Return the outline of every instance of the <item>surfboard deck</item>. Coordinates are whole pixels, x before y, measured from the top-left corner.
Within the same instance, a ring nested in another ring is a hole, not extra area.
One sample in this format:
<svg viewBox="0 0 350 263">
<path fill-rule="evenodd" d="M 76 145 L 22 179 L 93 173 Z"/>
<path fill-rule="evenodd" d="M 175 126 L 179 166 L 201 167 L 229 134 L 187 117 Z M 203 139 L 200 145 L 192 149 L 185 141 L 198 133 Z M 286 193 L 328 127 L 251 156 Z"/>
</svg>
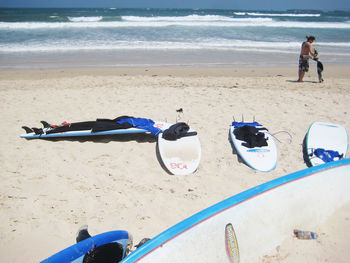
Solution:
<svg viewBox="0 0 350 263">
<path fill-rule="evenodd" d="M 44 133 L 43 134 L 38 135 L 33 132 L 20 135 L 21 138 L 30 139 L 40 139 L 53 138 L 70 137 L 91 136 L 111 135 L 124 134 L 131 134 L 148 133 L 148 131 L 144 129 L 133 128 L 125 129 L 120 129 L 112 130 L 97 132 L 92 132 L 91 130 L 71 131 L 67 132 L 53 133 L 47 134 L 45 133 L 48 129 L 49 128 L 45 128 L 43 129 Z M 155 121 L 154 127 L 159 128 L 163 126 L 165 122 Z"/>
<path fill-rule="evenodd" d="M 109 243 L 116 242 L 123 246 L 123 253 L 126 257 L 127 250 L 132 247 L 132 236 L 126 231 L 119 230 L 117 231 L 111 231 L 96 235 L 90 238 L 86 239 L 63 250 L 40 262 L 43 263 L 53 263 L 70 262 L 79 263 L 83 262 L 84 257 L 86 253 L 95 248 Z"/>
<path fill-rule="evenodd" d="M 294 228 L 313 229 L 323 222 L 338 209 L 350 202 L 350 195 L 348 188 L 350 181 L 350 159 L 344 159 L 339 161 L 305 169 L 276 179 L 245 191 L 207 208 L 171 227 L 149 241 L 126 257 L 122 262 L 127 263 L 136 262 L 143 263 L 150 262 L 154 263 L 163 262 L 173 263 L 182 262 L 194 263 L 201 262 L 254 262 L 274 249 L 293 234 Z"/>
<path fill-rule="evenodd" d="M 237 139 L 234 134 L 235 126 L 231 125 L 229 131 L 231 140 L 238 154 L 247 165 L 252 168 L 259 171 L 266 172 L 272 171 L 276 167 L 278 160 L 278 151 L 277 146 L 273 137 L 267 130 L 261 130 L 260 132 L 264 133 L 265 138 L 267 138 L 267 146 L 249 148 L 243 145 L 244 141 Z M 256 128 L 264 128 L 260 123 Z M 239 122 L 239 125 L 244 125 L 244 122 Z"/>
<path fill-rule="evenodd" d="M 162 136 L 164 134 L 160 133 L 158 136 L 158 142 L 157 144 L 158 150 L 161 160 L 166 168 L 171 174 L 178 175 L 185 175 L 193 173 L 196 171 L 199 165 L 201 157 L 201 147 L 199 139 L 197 135 L 186 136 L 173 141 L 164 139 Z M 164 130 L 168 128 L 173 124 L 167 124 L 163 125 Z M 189 133 L 196 132 L 190 128 Z"/>
<path fill-rule="evenodd" d="M 325 163 L 322 159 L 318 158 L 314 153 L 314 149 L 320 149 L 336 151 L 346 157 L 347 152 L 349 143 L 348 139 L 348 135 L 345 128 L 342 126 L 337 124 L 320 122 L 313 122 L 310 126 L 306 135 L 306 146 L 307 159 L 312 166 L 323 164 Z"/>
</svg>

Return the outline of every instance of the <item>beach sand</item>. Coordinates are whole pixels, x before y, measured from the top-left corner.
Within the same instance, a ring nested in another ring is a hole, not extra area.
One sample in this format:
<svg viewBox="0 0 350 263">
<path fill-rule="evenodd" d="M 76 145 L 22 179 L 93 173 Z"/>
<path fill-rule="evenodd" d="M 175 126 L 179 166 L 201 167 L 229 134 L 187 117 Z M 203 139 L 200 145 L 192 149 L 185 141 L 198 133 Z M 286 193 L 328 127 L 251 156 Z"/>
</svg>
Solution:
<svg viewBox="0 0 350 263">
<path fill-rule="evenodd" d="M 0 141 L 1 175 L 0 194 L 0 242 L 1 262 L 37 262 L 75 243 L 75 233 L 81 225 L 88 224 L 91 235 L 113 230 L 127 230 L 133 235 L 135 244 L 145 237 L 151 238 L 182 220 L 207 207 L 252 187 L 290 173 L 306 168 L 302 152 L 302 142 L 310 124 L 315 121 L 330 122 L 342 125 L 350 132 L 350 66 L 333 66 L 324 71 L 324 83 L 317 83 L 316 69 L 312 66 L 303 83 L 296 83 L 297 67 L 148 67 L 0 70 L 0 108 L 2 117 Z M 202 148 L 202 160 L 196 173 L 185 176 L 172 176 L 162 168 L 156 155 L 156 139 L 149 135 L 128 135 L 78 139 L 44 140 L 26 140 L 19 137 L 23 132 L 20 126 L 41 127 L 40 121 L 45 120 L 54 124 L 92 120 L 99 118 L 114 118 L 123 115 L 127 115 L 168 122 L 185 121 L 198 132 Z M 317 242 L 300 241 L 292 237 L 257 262 L 347 262 L 350 257 L 349 232 L 350 207 L 346 205 L 315 231 L 321 234 Z M 240 162 L 233 152 L 228 136 L 229 127 L 234 117 L 240 121 L 243 115 L 246 121 L 256 120 L 268 128 L 278 138 L 279 160 L 276 169 L 268 173 L 257 172 Z M 180 115 L 175 111 L 180 108 L 185 112 Z"/>
</svg>

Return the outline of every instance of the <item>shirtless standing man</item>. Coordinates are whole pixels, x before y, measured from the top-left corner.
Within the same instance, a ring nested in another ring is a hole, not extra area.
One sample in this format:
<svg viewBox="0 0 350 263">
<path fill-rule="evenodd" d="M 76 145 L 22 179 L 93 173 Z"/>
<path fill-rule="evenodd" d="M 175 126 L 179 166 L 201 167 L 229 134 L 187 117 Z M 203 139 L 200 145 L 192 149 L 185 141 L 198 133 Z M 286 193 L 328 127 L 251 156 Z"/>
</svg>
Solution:
<svg viewBox="0 0 350 263">
<path fill-rule="evenodd" d="M 303 82 L 303 79 L 306 71 L 307 73 L 309 69 L 309 61 L 310 55 L 314 57 L 316 56 L 314 52 L 313 51 L 312 44 L 315 40 L 315 37 L 313 36 L 307 36 L 307 41 L 303 42 L 301 47 L 301 51 L 299 59 L 299 70 L 298 74 L 299 78 L 298 77 L 298 82 Z"/>
</svg>

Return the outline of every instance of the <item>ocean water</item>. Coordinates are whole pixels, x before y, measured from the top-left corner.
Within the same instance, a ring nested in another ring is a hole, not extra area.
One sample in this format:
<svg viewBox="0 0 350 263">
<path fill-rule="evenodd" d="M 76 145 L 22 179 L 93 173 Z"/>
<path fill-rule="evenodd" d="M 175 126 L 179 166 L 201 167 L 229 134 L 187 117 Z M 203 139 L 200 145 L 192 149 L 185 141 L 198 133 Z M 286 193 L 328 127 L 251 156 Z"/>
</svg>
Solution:
<svg viewBox="0 0 350 263">
<path fill-rule="evenodd" d="M 316 36 L 315 47 L 324 61 L 334 64 L 350 64 L 350 12 L 337 11 L 329 12 L 302 10 L 276 11 L 208 10 L 176 9 L 118 9 L 114 8 L 100 9 L 0 9 L 0 68 L 24 66 L 31 67 L 82 64 L 79 66 L 110 65 L 203 65 L 234 65 L 257 64 L 261 65 L 294 64 L 302 42 L 307 34 Z"/>
</svg>

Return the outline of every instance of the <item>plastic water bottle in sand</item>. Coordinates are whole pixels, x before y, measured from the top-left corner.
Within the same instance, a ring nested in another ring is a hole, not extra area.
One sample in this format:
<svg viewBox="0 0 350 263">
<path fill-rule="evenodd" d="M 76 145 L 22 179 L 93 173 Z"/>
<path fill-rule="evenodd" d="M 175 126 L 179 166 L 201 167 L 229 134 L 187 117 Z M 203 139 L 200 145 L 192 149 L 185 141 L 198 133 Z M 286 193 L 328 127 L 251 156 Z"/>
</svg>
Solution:
<svg viewBox="0 0 350 263">
<path fill-rule="evenodd" d="M 318 237 L 318 235 L 316 233 L 308 231 L 298 230 L 294 230 L 294 235 L 299 239 L 303 239 L 307 240 L 312 239 L 317 239 Z"/>
</svg>

